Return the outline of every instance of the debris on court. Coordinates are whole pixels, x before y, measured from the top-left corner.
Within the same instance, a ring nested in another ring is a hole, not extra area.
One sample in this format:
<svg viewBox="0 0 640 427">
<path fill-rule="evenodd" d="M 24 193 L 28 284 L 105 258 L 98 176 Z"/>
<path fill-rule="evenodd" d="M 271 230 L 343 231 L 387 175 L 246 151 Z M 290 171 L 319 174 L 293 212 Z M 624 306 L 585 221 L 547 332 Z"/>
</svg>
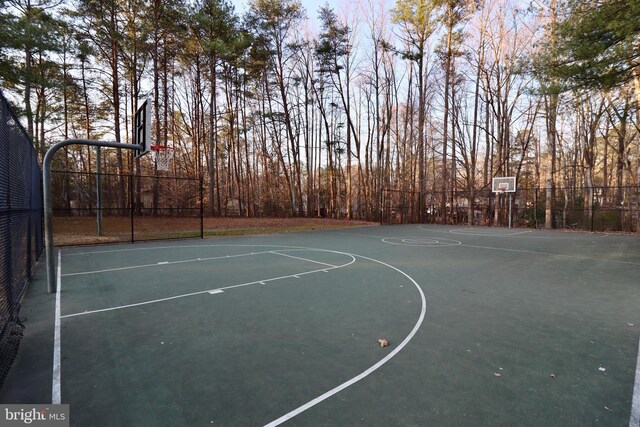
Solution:
<svg viewBox="0 0 640 427">
<path fill-rule="evenodd" d="M 381 348 L 388 347 L 389 345 L 389 343 L 387 339 L 381 338 L 382 339 L 378 339 L 379 345 L 380 343 Z"/>
</svg>

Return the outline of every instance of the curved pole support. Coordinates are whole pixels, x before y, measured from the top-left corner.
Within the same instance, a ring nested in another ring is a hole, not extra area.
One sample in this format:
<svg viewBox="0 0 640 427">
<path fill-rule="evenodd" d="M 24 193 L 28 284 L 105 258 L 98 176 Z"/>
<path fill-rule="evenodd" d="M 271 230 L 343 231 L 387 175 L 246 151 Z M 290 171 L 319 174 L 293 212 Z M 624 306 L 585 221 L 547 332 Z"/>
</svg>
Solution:
<svg viewBox="0 0 640 427">
<path fill-rule="evenodd" d="M 52 222 L 53 212 L 51 194 L 51 168 L 53 157 L 58 150 L 66 146 L 75 144 L 92 146 L 140 150 L 140 145 L 126 144 L 117 142 L 97 141 L 85 139 L 69 139 L 57 143 L 51 146 L 45 155 L 42 166 L 43 184 L 43 199 L 44 217 L 45 239 L 46 263 L 46 273 L 49 293 L 57 293 L 57 286 L 55 268 L 53 238 L 53 227 Z"/>
</svg>

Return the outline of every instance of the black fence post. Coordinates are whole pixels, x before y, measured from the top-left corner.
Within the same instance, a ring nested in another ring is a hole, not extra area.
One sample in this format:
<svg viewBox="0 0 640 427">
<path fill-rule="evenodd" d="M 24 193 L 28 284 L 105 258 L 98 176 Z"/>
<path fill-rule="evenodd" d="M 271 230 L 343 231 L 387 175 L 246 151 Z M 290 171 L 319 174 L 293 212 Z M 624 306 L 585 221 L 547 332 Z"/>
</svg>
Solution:
<svg viewBox="0 0 640 427">
<path fill-rule="evenodd" d="M 591 189 L 591 207 L 590 205 L 591 211 L 591 222 L 590 227 L 592 233 L 594 230 L 594 226 L 595 206 L 595 190 L 593 186 Z"/>
<path fill-rule="evenodd" d="M 130 208 L 131 230 L 131 243 L 135 243 L 134 224 L 134 207 L 133 184 L 133 174 L 129 174 L 129 197 L 130 201 L 129 202 Z"/>
<path fill-rule="evenodd" d="M 203 178 L 201 174 L 199 181 L 200 189 L 200 238 L 203 239 L 204 237 L 204 214 L 203 183 Z"/>
<path fill-rule="evenodd" d="M 33 226 L 32 222 L 33 216 L 32 212 L 33 208 L 33 190 L 30 188 L 29 193 L 28 213 L 27 214 L 28 218 L 27 223 L 27 240 L 26 238 L 27 246 L 26 254 L 27 256 L 27 261 L 25 275 L 28 281 L 32 280 L 31 267 L 33 263 L 32 256 L 32 230 Z"/>
<path fill-rule="evenodd" d="M 538 229 L 538 220 L 537 216 L 538 206 L 538 188 L 535 188 L 534 191 L 534 219 L 535 229 Z"/>
</svg>

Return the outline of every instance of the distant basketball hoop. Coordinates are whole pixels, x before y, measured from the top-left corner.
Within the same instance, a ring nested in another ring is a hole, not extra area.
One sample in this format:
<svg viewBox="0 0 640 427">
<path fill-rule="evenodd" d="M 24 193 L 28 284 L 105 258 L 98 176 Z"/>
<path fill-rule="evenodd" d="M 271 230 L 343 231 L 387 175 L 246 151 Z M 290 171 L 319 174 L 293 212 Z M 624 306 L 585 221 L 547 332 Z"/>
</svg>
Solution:
<svg viewBox="0 0 640 427">
<path fill-rule="evenodd" d="M 166 172 L 170 171 L 171 167 L 171 162 L 174 156 L 174 152 L 173 148 L 167 146 L 153 145 L 150 147 L 151 155 L 156 165 L 158 171 Z"/>
<path fill-rule="evenodd" d="M 512 193 L 515 193 L 517 191 L 516 184 L 516 177 L 494 177 L 492 180 L 492 192 L 496 194 L 504 194 L 508 193 L 508 210 L 509 208 L 508 217 L 508 226 L 511 230 L 512 222 Z"/>
<path fill-rule="evenodd" d="M 497 193 L 509 193 L 516 192 L 516 177 L 494 177 L 492 180 L 492 192 Z"/>
</svg>

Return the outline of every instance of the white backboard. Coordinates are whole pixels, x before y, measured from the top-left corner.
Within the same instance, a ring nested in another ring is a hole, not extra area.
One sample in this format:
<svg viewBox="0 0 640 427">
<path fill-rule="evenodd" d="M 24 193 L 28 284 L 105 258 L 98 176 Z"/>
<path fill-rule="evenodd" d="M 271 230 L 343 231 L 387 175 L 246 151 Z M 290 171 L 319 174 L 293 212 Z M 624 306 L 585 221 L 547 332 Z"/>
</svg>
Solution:
<svg viewBox="0 0 640 427">
<path fill-rule="evenodd" d="M 492 192 L 496 193 L 511 192 L 516 192 L 516 177 L 494 177 L 492 180 Z"/>
</svg>

